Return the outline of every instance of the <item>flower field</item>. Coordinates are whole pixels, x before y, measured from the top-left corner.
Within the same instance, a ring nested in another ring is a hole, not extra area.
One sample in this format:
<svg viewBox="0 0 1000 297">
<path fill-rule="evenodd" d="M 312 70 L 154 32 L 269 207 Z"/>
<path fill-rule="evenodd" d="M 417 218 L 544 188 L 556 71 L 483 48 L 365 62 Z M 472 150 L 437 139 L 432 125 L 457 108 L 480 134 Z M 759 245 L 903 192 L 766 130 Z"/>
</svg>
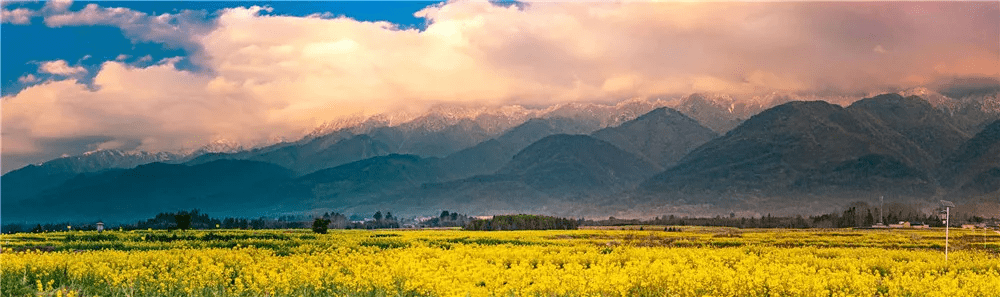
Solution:
<svg viewBox="0 0 1000 297">
<path fill-rule="evenodd" d="M 594 229 L 581 230 L 484 232 L 453 230 L 342 230 L 318 235 L 305 230 L 243 230 L 70 232 L 0 235 L 1 296 L 1000 296 L 1000 235 L 992 231 L 952 230 L 950 261 L 944 262 L 944 230 L 748 230 L 683 226 L 678 233 L 647 225 L 644 230 Z"/>
</svg>

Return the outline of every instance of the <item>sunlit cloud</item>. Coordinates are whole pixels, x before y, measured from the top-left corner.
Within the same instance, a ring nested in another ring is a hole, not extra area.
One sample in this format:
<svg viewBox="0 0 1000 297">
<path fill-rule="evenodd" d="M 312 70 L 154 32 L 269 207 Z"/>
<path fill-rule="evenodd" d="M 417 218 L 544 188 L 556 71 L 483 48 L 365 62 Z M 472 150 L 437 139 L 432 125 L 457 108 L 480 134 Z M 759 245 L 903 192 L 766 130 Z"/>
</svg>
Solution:
<svg viewBox="0 0 1000 297">
<path fill-rule="evenodd" d="M 31 10 L 22 8 L 10 10 L 4 9 L 0 9 L 0 23 L 7 24 L 14 24 L 23 25 L 31 23 L 31 19 L 35 14 L 35 12 Z"/>
<path fill-rule="evenodd" d="M 22 83 L 23 84 L 28 84 L 36 82 L 40 81 L 39 80 L 35 75 L 31 74 L 27 74 L 18 78 L 18 82 Z"/>
<path fill-rule="evenodd" d="M 148 41 L 161 43 L 171 46 L 185 48 L 196 52 L 198 45 L 190 38 L 211 30 L 212 24 L 207 18 L 207 11 L 185 10 L 173 14 L 149 15 L 145 13 L 121 7 L 109 8 L 92 3 L 77 11 L 66 10 L 66 6 L 55 4 L 47 6 L 49 10 L 44 16 L 44 21 L 47 26 L 52 27 L 91 25 L 107 25 L 119 27 L 126 36 L 138 41 Z"/>
<path fill-rule="evenodd" d="M 189 149 L 220 138 L 250 144 L 277 138 L 297 139 L 320 124 L 342 117 L 404 111 L 419 112 L 440 104 L 491 106 L 518 104 L 535 106 L 578 101 L 613 102 L 628 98 L 704 92 L 732 94 L 735 98 L 749 98 L 773 92 L 831 96 L 852 96 L 924 86 L 963 77 L 1000 77 L 1000 27 L 1000 10 L 996 2 L 810 3 L 533 3 L 514 5 L 466 1 L 433 5 L 415 14 L 427 20 L 426 30 L 403 29 L 389 22 L 366 22 L 325 14 L 300 17 L 263 14 L 267 7 L 232 8 L 217 12 L 217 17 L 208 21 L 207 12 L 184 11 L 156 16 L 92 3 L 80 11 L 69 11 L 49 2 L 45 21 L 48 26 L 115 25 L 134 40 L 159 42 L 191 50 L 190 61 L 205 69 L 197 71 L 177 70 L 175 58 L 154 63 L 151 57 L 142 57 L 129 66 L 124 55 L 99 67 L 91 86 L 72 78 L 43 82 L 4 98 L 4 155 L 8 154 L 8 139 L 24 152 L 47 150 L 38 139 L 105 137 L 96 147 L 120 147 L 124 144 L 151 151 Z M 62 62 L 39 72 L 67 75 L 80 70 Z"/>
<path fill-rule="evenodd" d="M 80 66 L 71 66 L 64 60 L 57 60 L 53 61 L 49 61 L 40 63 L 38 70 L 40 73 L 44 73 L 65 76 L 75 76 L 85 74 L 88 72 L 86 69 Z"/>
</svg>

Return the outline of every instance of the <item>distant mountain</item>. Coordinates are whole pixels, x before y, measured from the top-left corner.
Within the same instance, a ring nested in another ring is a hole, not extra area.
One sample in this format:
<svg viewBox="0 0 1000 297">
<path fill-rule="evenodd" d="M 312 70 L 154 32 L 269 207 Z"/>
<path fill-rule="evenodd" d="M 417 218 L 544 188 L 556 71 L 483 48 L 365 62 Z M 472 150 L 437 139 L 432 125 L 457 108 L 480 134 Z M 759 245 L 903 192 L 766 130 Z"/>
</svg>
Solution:
<svg viewBox="0 0 1000 297">
<path fill-rule="evenodd" d="M 249 157 L 248 160 L 272 163 L 291 169 L 297 174 L 302 175 L 318 170 L 369 158 L 388 154 L 393 151 L 389 146 L 367 135 L 361 135 L 338 141 L 332 141 L 326 138 L 318 138 L 303 145 L 293 146 L 288 146 L 272 151 Z"/>
<path fill-rule="evenodd" d="M 441 159 L 441 166 L 450 170 L 457 176 L 464 177 L 494 173 L 511 160 L 517 153 L 533 143 L 547 136 L 558 134 L 587 134 L 593 131 L 592 126 L 574 119 L 556 117 L 552 118 L 540 118 L 532 119 L 507 131 L 498 137 L 480 143 L 472 147 L 457 152 Z"/>
<path fill-rule="evenodd" d="M 392 153 L 413 154 L 428 157 L 442 157 L 471 146 L 495 136 L 487 133 L 479 124 L 469 119 L 463 119 L 453 124 L 445 125 L 440 122 L 412 122 L 396 127 L 382 127 L 374 129 L 368 133 L 372 138 L 387 145 Z"/>
<path fill-rule="evenodd" d="M 926 101 L 916 96 L 904 97 L 897 94 L 886 94 L 860 100 L 848 106 L 847 110 L 853 112 L 861 118 L 882 126 L 903 136 L 908 143 L 899 143 L 899 145 L 911 145 L 919 150 L 901 151 L 925 170 L 930 170 L 952 153 L 964 142 L 971 137 L 957 123 L 954 118 L 936 109 Z"/>
<path fill-rule="evenodd" d="M 404 211 L 417 212 L 445 208 L 461 211 L 495 213 L 526 211 L 539 211 L 567 213 L 578 212 L 591 202 L 632 187 L 657 172 L 656 166 L 645 161 L 606 142 L 584 135 L 569 135 L 561 134 L 546 137 L 530 145 L 517 154 L 495 174 L 478 176 L 445 182 L 424 184 L 419 189 L 396 195 L 388 201 L 374 201 L 351 208 L 358 211 L 366 211 L 390 206 Z"/>
<path fill-rule="evenodd" d="M 360 118 L 351 118 L 323 125 L 306 138 L 313 138 L 333 134 L 343 137 L 366 134 L 379 141 L 389 145 L 394 153 L 413 154 L 428 157 L 442 157 L 490 139 L 495 138 L 515 127 L 523 124 L 532 119 L 569 119 L 582 127 L 587 133 L 601 128 L 620 124 L 666 104 L 658 100 L 632 99 L 615 104 L 585 103 L 573 103 L 559 104 L 543 109 L 530 109 L 520 106 L 480 107 L 444 106 L 436 107 L 424 114 L 417 116 L 403 114 L 393 115 L 377 115 L 366 119 Z"/>
<path fill-rule="evenodd" d="M 444 181 L 453 178 L 450 173 L 441 169 L 436 158 L 423 158 L 413 155 L 407 155 L 391 154 L 391 155 L 375 157 L 322 170 L 300 177 L 294 181 L 295 186 L 306 189 L 311 195 L 305 198 L 316 208 L 337 208 L 382 199 L 388 196 L 397 194 L 404 190 L 418 188 L 425 183 Z"/>
<path fill-rule="evenodd" d="M 775 94 L 738 100 L 722 95 L 695 94 L 672 101 L 630 100 L 614 105 L 590 104 L 563 104 L 544 109 L 504 108 L 437 108 L 423 115 L 359 117 L 326 125 L 300 140 L 247 149 L 223 140 L 206 146 L 190 156 L 100 151 L 29 166 L 1 176 L 3 221 L 128 220 L 165 211 L 197 208 L 214 215 L 254 216 L 320 210 L 366 213 L 389 209 L 395 214 L 417 215 L 446 210 L 477 214 L 529 212 L 570 216 L 616 215 L 629 212 L 656 215 L 671 212 L 721 211 L 792 208 L 803 213 L 831 210 L 823 207 L 885 195 L 894 199 L 962 199 L 1000 194 L 1000 121 L 979 122 L 992 117 L 990 93 L 976 91 L 957 98 L 936 93 L 880 95 L 855 101 L 847 107 L 820 101 L 789 101 L 796 96 Z"/>
<path fill-rule="evenodd" d="M 276 165 L 261 162 L 237 160 L 221 160 L 193 166 L 177 164 L 152 163 L 129 169 L 116 169 L 95 173 L 79 175 L 58 186 L 45 191 L 31 198 L 18 201 L 2 200 L 3 222 L 51 222 L 71 220 L 125 220 L 146 217 L 161 212 L 196 208 L 217 213 L 229 213 L 237 215 L 254 215 L 269 211 L 285 211 L 297 207 L 298 201 L 285 201 L 286 197 L 300 196 L 305 194 L 285 191 L 279 186 L 291 180 L 294 175 L 291 171 Z"/>
<path fill-rule="evenodd" d="M 684 114 L 698 121 L 702 125 L 711 129 L 719 133 L 724 133 L 734 128 L 750 117 L 769 107 L 770 102 L 762 102 L 751 100 L 737 100 L 728 95 L 693 93 L 680 99 L 682 100 L 674 108 Z"/>
<path fill-rule="evenodd" d="M 950 157 L 941 164 L 939 172 L 942 182 L 945 186 L 976 194 L 992 193 L 1000 190 L 1000 119 L 989 124 L 980 132 L 966 142 Z"/>
<path fill-rule="evenodd" d="M 927 101 L 936 108 L 951 116 L 964 131 L 969 134 L 976 134 L 993 121 L 1000 120 L 1000 86 L 975 89 L 959 88 L 944 89 L 941 93 L 925 88 L 916 88 L 903 91 L 898 94 L 904 96 L 919 96 Z"/>
<path fill-rule="evenodd" d="M 722 137 L 708 142 L 685 157 L 675 166 L 645 182 L 640 189 L 646 193 L 715 193 L 708 196 L 724 197 L 726 193 L 741 193 L 764 197 L 792 197 L 805 194 L 854 200 L 850 194 L 892 191 L 897 194 L 913 197 L 928 197 L 936 192 L 936 181 L 928 174 L 940 160 L 966 139 L 962 132 L 949 123 L 947 117 L 916 96 L 905 98 L 898 95 L 887 95 L 861 100 L 846 108 L 820 101 L 810 102 L 790 102 L 767 110 L 753 117 Z"/>
<path fill-rule="evenodd" d="M 167 162 L 183 160 L 183 156 L 177 154 L 167 153 L 125 152 L 117 150 L 99 150 L 76 156 L 58 158 L 38 165 L 31 165 L 3 174 L 0 186 L 4 201 L 17 201 L 31 196 L 58 185 L 82 173 L 98 172 L 110 169 L 124 169 L 133 168 L 139 165 L 155 162 Z"/>
<path fill-rule="evenodd" d="M 322 135 L 312 135 L 294 143 L 282 143 L 252 150 L 229 153 L 204 154 L 187 163 L 198 164 L 210 161 L 223 159 L 250 160 L 273 163 L 291 169 L 301 176 L 315 171 L 377 156 L 382 156 L 394 153 L 406 153 L 427 156 L 441 156 L 473 145 L 487 138 L 485 132 L 476 124 L 468 120 L 462 120 L 453 125 L 438 127 L 432 125 L 419 127 L 411 125 L 396 127 L 376 127 L 362 131 L 347 129 L 339 130 Z M 354 132 L 365 132 L 360 135 Z"/>
<path fill-rule="evenodd" d="M 484 107 L 471 108 L 448 106 L 437 107 L 422 115 L 381 115 L 347 118 L 325 124 L 298 141 L 271 140 L 269 145 L 252 145 L 223 140 L 213 141 L 190 153 L 182 154 L 161 153 L 149 154 L 163 158 L 147 158 L 137 161 L 121 161 L 111 160 L 104 163 L 92 164 L 89 170 L 68 170 L 67 177 L 78 173 L 117 168 L 127 168 L 158 161 L 184 162 L 193 165 L 219 160 L 255 160 L 277 164 L 292 169 L 299 174 L 306 174 L 318 170 L 389 153 L 412 154 L 427 157 L 444 157 L 497 137 L 531 119 L 543 119 L 557 121 L 569 119 L 583 128 L 561 129 L 542 136 L 558 133 L 588 133 L 607 126 L 621 123 L 664 104 L 660 101 L 633 99 L 613 105 L 588 103 L 572 103 L 552 106 L 546 109 L 528 109 L 520 106 Z M 361 150 L 330 159 L 322 158 L 323 154 L 330 154 L 351 146 L 357 147 L 368 144 L 370 150 Z M 511 156 L 530 142 L 520 145 L 515 145 L 509 154 Z M 93 157 L 76 156 L 69 159 L 82 159 L 85 163 Z M 58 184 L 64 177 L 54 179 L 49 185 Z M 38 176 L 52 176 L 48 170 Z M 342 141 L 347 142 L 337 147 L 332 146 Z"/>
<path fill-rule="evenodd" d="M 666 106 L 667 102 L 659 100 L 635 99 L 631 99 L 612 105 L 585 103 L 568 103 L 551 107 L 540 112 L 537 117 L 542 118 L 564 118 L 571 119 L 586 126 L 590 131 L 594 131 L 606 127 L 619 125 L 625 122 L 636 118 L 657 108 Z"/>
<path fill-rule="evenodd" d="M 498 171 L 496 175 L 507 176 L 523 182 L 535 189 L 545 192 L 554 193 L 605 192 L 609 193 L 629 189 L 657 172 L 656 166 L 645 161 L 607 142 L 585 135 L 572 135 L 560 134 L 546 137 L 532 144 L 514 156 L 512 160 Z"/>
<path fill-rule="evenodd" d="M 718 137 L 717 133 L 701 125 L 696 121 L 673 109 L 663 107 L 654 110 L 633 120 L 624 123 L 619 126 L 605 128 L 592 133 L 593 137 L 606 141 L 655 165 L 661 170 L 671 166 L 692 150 L 712 139 Z"/>
</svg>

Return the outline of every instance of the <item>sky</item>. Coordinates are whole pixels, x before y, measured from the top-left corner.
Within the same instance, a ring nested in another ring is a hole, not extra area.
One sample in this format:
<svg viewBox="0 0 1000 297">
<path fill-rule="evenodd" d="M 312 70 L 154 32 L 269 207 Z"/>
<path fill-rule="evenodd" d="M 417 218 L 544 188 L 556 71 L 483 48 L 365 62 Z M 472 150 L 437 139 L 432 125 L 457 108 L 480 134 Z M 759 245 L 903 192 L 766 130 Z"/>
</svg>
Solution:
<svg viewBox="0 0 1000 297">
<path fill-rule="evenodd" d="M 3 1 L 0 29 L 0 83 L 2 87 L 2 172 L 62 156 L 100 149 L 159 151 L 190 150 L 218 139 L 247 144 L 267 143 L 277 139 L 296 140 L 323 123 L 346 117 L 403 111 L 418 112 L 437 105 L 497 106 L 514 104 L 538 106 L 570 102 L 614 102 L 629 98 L 701 92 L 730 94 L 737 98 L 774 92 L 828 96 L 852 96 L 920 87 L 939 88 L 962 82 L 997 84 L 1000 71 L 1000 2 L 635 2 L 495 2 L 473 1 L 429 2 L 320 1 L 214 2 L 131 2 Z"/>
</svg>

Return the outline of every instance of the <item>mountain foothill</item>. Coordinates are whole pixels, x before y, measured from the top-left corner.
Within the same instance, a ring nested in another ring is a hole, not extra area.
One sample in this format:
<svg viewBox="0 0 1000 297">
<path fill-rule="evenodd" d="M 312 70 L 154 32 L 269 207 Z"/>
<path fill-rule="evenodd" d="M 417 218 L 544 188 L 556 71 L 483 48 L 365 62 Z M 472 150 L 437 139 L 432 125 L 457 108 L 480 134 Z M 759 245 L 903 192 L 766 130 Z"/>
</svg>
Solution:
<svg viewBox="0 0 1000 297">
<path fill-rule="evenodd" d="M 541 110 L 461 115 L 443 113 L 426 115 L 396 126 L 370 120 L 311 135 L 294 142 L 284 142 L 257 148 L 187 154 L 99 151 L 23 167 L 2 175 L 2 217 L 5 223 L 80 220 L 128 221 L 165 211 L 193 209 L 224 216 L 252 216 L 323 212 L 360 213 L 389 210 L 398 215 L 423 215 L 448 210 L 473 214 L 535 213 L 579 217 L 605 217 L 609 215 L 653 216 L 673 212 L 695 215 L 711 215 L 738 211 L 780 214 L 815 214 L 860 201 L 876 201 L 881 196 L 901 202 L 932 203 L 942 198 L 959 202 L 994 200 L 1000 196 L 1000 110 L 987 109 L 981 100 L 952 100 L 891 93 L 862 99 L 845 106 L 819 101 L 800 101 L 782 98 L 760 103 L 743 103 L 724 96 L 693 94 L 674 101 L 631 101 L 615 105 L 573 104 Z M 963 108 L 962 102 L 979 104 Z"/>
</svg>

